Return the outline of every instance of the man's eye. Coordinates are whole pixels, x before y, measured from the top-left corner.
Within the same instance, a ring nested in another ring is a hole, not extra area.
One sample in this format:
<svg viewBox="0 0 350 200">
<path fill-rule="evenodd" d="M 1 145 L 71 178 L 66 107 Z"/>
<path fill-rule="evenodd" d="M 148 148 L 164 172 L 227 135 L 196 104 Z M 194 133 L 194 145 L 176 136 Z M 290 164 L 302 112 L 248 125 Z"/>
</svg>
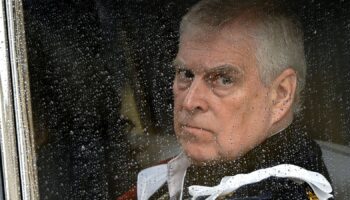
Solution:
<svg viewBox="0 0 350 200">
<path fill-rule="evenodd" d="M 179 80 L 190 81 L 194 78 L 194 73 L 193 75 L 192 71 L 185 69 L 177 69 L 177 72 L 176 72 L 179 79 Z"/>
<path fill-rule="evenodd" d="M 209 81 L 212 85 L 212 87 L 224 87 L 231 86 L 235 81 L 234 77 L 233 77 L 228 74 L 217 74 L 209 76 Z"/>
<path fill-rule="evenodd" d="M 218 77 L 217 81 L 216 79 L 217 84 L 224 86 L 230 85 L 234 83 L 234 79 L 232 77 L 228 77 L 222 76 L 220 77 Z"/>
</svg>

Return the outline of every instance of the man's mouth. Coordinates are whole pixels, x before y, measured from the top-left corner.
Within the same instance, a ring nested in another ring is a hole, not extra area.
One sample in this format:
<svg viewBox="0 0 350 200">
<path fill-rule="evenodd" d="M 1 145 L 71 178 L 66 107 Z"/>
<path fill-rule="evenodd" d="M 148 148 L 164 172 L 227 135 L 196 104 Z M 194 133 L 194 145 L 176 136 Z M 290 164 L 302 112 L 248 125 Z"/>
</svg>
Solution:
<svg viewBox="0 0 350 200">
<path fill-rule="evenodd" d="M 196 140 L 207 140 L 208 136 L 210 138 L 212 138 L 213 134 L 213 132 L 209 130 L 208 129 L 193 125 L 186 124 L 182 124 L 180 125 L 181 129 L 181 134 L 180 134 L 183 139 L 186 139 L 191 141 Z"/>
</svg>

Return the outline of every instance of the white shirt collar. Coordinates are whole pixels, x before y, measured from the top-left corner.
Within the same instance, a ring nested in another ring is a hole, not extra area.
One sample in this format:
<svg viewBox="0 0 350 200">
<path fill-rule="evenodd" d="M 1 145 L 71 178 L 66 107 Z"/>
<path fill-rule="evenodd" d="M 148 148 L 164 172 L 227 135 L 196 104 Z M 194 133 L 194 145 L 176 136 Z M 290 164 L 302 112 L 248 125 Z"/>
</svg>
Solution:
<svg viewBox="0 0 350 200">
<path fill-rule="evenodd" d="M 187 169 L 190 165 L 190 161 L 188 157 L 186 156 L 184 152 L 182 152 L 176 157 L 170 161 L 168 163 L 168 177 L 167 179 L 169 192 L 169 196 L 172 197 L 176 195 L 180 192 L 180 196 L 182 197 L 182 193 L 184 181 L 185 174 Z"/>
<path fill-rule="evenodd" d="M 138 200 L 147 200 L 167 181 L 168 185 L 169 195 L 171 197 L 177 196 L 180 192 L 180 197 L 182 197 L 182 194 L 185 174 L 187 169 L 190 165 L 190 161 L 186 155 L 182 152 L 176 157 L 171 160 L 166 164 L 159 165 L 142 170 L 138 175 L 137 188 L 137 192 Z"/>
</svg>

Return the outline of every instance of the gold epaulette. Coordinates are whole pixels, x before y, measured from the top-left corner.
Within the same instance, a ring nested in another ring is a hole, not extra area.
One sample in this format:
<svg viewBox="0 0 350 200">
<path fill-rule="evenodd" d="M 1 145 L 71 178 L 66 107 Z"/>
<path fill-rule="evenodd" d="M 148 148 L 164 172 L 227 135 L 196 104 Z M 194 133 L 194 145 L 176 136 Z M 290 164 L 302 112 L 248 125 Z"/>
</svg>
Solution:
<svg viewBox="0 0 350 200">
<path fill-rule="evenodd" d="M 318 198 L 313 191 L 308 190 L 307 192 L 306 190 L 307 195 L 309 200 L 320 200 Z"/>
</svg>

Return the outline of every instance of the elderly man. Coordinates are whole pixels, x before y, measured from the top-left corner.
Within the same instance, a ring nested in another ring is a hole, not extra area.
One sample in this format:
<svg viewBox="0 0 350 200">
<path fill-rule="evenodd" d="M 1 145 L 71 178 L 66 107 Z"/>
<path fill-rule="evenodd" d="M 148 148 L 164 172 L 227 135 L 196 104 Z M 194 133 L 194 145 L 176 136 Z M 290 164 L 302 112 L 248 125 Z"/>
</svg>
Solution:
<svg viewBox="0 0 350 200">
<path fill-rule="evenodd" d="M 306 69 L 302 31 L 299 23 L 285 10 L 274 1 L 234 0 L 203 0 L 197 4 L 183 17 L 180 28 L 180 37 L 179 50 L 174 62 L 176 74 L 173 86 L 174 98 L 174 126 L 178 141 L 182 145 L 183 153 L 165 163 L 141 171 L 138 178 L 137 193 L 139 199 L 253 199 L 327 199 L 332 197 L 327 170 L 322 160 L 321 152 L 317 144 L 308 138 L 306 133 L 293 129 L 293 115 L 298 111 L 299 105 L 300 93 L 304 85 Z"/>
</svg>

